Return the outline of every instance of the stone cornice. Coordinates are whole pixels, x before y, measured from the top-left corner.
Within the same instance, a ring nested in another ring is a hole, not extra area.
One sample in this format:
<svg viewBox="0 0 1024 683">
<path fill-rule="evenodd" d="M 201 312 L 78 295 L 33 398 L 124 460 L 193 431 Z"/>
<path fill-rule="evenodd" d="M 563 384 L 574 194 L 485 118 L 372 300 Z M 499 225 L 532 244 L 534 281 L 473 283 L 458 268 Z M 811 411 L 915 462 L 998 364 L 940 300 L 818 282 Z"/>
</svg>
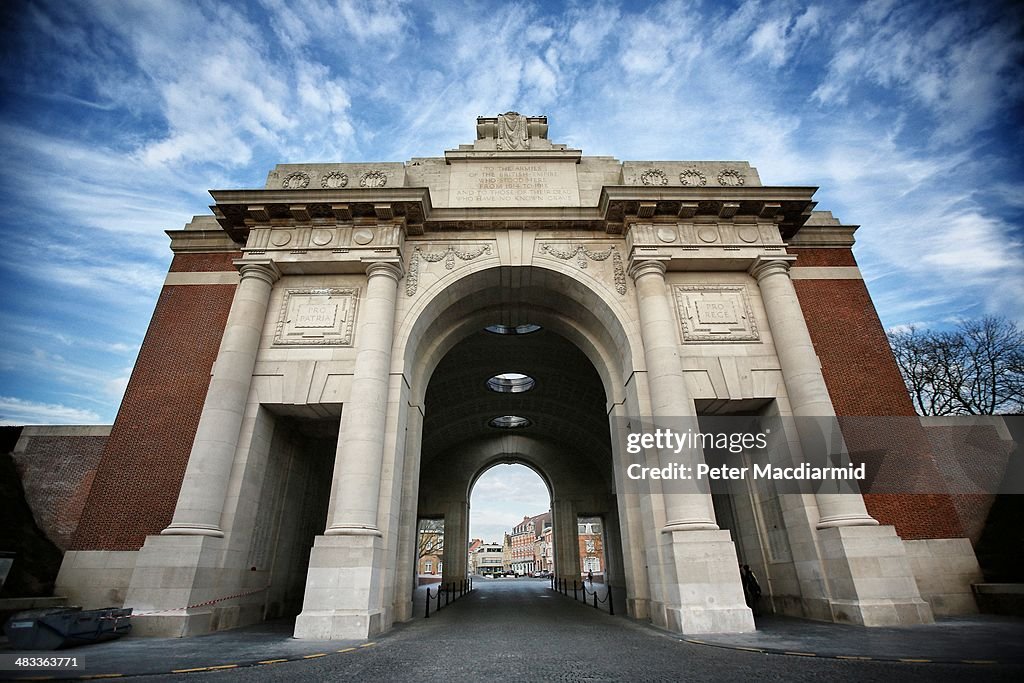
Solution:
<svg viewBox="0 0 1024 683">
<path fill-rule="evenodd" d="M 210 192 L 216 203 L 210 207 L 222 227 L 235 241 L 244 242 L 250 228 L 260 225 L 348 221 L 361 222 L 373 222 L 384 221 L 404 224 L 410 234 L 422 234 L 424 220 L 432 213 L 428 188 L 384 187 L 377 188 L 291 190 L 287 189 L 253 190 L 214 190 Z"/>
<path fill-rule="evenodd" d="M 854 232 L 860 227 L 855 225 L 805 225 L 795 234 L 788 238 L 788 245 L 795 248 L 804 247 L 827 248 L 851 248 L 855 242 Z"/>
<path fill-rule="evenodd" d="M 521 162 L 527 160 L 541 160 L 545 161 L 558 160 L 569 160 L 579 163 L 582 157 L 581 150 L 563 149 L 528 149 L 524 150 L 506 151 L 484 150 L 448 150 L 443 153 L 446 163 L 450 164 L 455 161 Z"/>
<path fill-rule="evenodd" d="M 803 226 L 816 204 L 812 197 L 818 188 L 809 186 L 780 187 L 776 186 L 704 187 L 623 185 L 602 187 L 598 210 L 605 222 L 607 233 L 624 232 L 627 223 L 637 219 L 646 222 L 674 222 L 705 217 L 731 219 L 738 216 L 768 219 L 778 223 L 784 239 L 794 234 Z"/>
<path fill-rule="evenodd" d="M 519 207 L 435 208 L 431 205 L 429 188 L 422 187 L 291 190 L 287 189 L 221 190 L 210 191 L 217 204 L 210 206 L 218 222 L 235 242 L 244 242 L 251 228 L 300 225 L 369 224 L 389 222 L 403 225 L 409 235 L 471 229 L 567 229 L 622 234 L 633 220 L 665 223 L 682 221 L 723 220 L 769 220 L 779 225 L 783 239 L 790 239 L 800 230 L 816 203 L 813 199 L 815 187 L 706 187 L 616 185 L 603 187 L 597 207 Z"/>
<path fill-rule="evenodd" d="M 170 247 L 173 253 L 204 253 L 237 252 L 241 245 L 236 242 L 223 230 L 165 230 L 171 241 Z"/>
</svg>

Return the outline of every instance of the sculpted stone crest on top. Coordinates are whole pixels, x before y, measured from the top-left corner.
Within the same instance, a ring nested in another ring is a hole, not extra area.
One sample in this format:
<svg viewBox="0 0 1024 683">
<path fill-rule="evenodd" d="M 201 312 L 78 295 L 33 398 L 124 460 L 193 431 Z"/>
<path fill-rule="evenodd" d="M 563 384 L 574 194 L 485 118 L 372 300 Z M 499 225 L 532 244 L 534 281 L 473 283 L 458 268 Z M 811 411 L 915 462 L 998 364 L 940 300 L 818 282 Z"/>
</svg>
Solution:
<svg viewBox="0 0 1024 683">
<path fill-rule="evenodd" d="M 497 123 L 498 130 L 497 147 L 502 150 L 509 150 L 530 149 L 527 121 L 526 117 L 514 111 L 499 115 Z"/>
</svg>

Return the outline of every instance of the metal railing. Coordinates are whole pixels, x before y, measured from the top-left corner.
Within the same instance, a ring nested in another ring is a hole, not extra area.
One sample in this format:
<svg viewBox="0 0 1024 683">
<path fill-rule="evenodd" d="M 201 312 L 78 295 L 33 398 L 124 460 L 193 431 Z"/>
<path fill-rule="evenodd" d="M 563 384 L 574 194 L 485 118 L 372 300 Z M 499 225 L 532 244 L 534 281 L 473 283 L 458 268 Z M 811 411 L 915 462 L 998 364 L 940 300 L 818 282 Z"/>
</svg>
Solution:
<svg viewBox="0 0 1024 683">
<path fill-rule="evenodd" d="M 434 612 L 439 611 L 442 607 L 441 600 L 442 592 L 444 595 L 444 606 L 448 605 L 469 592 L 473 590 L 473 585 L 472 578 L 438 585 L 436 592 L 432 597 L 429 585 L 426 591 L 425 611 L 424 618 L 430 618 L 431 612 L 431 599 L 436 602 Z"/>
<path fill-rule="evenodd" d="M 606 591 L 604 599 L 600 599 L 597 590 L 588 589 L 585 582 L 580 581 L 579 584 L 575 578 L 572 584 L 572 588 L 573 600 L 589 604 L 587 595 L 592 596 L 592 606 L 597 609 L 600 609 L 599 604 L 603 604 L 607 603 L 609 615 L 614 615 L 614 605 L 612 595 L 612 586 L 606 583 Z M 551 589 L 568 597 L 569 591 L 568 579 L 552 576 L 551 581 Z"/>
</svg>

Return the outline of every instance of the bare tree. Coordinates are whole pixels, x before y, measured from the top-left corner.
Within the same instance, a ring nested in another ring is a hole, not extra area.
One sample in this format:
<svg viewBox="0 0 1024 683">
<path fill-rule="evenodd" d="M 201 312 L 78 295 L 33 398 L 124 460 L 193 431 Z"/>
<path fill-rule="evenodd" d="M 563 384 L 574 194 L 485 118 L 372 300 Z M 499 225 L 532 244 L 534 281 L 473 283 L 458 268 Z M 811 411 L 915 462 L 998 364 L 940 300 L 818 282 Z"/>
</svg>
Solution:
<svg viewBox="0 0 1024 683">
<path fill-rule="evenodd" d="M 439 557 L 443 555 L 444 549 L 444 519 L 421 519 L 419 524 L 418 547 L 417 558 L 434 555 Z"/>
<path fill-rule="evenodd" d="M 1018 413 L 1024 410 L 1024 331 L 1013 322 L 1001 317 L 985 317 L 980 319 L 962 322 L 954 331 L 941 332 L 912 327 L 889 334 L 890 343 L 916 410 L 922 415 L 941 415 Z"/>
</svg>

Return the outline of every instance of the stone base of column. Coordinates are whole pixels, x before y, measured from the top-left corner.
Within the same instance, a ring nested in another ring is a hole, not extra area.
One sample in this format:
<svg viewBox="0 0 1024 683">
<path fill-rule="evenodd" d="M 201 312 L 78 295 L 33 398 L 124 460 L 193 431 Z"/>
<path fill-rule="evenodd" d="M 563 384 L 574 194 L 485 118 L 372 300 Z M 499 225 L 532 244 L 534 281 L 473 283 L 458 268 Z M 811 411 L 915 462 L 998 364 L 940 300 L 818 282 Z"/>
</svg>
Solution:
<svg viewBox="0 0 1024 683">
<path fill-rule="evenodd" d="M 316 537 L 311 553 L 302 611 L 296 619 L 294 638 L 324 640 L 365 639 L 382 632 L 388 628 L 385 611 L 380 604 L 380 582 L 384 574 L 383 565 L 384 548 L 381 537 L 369 535 L 334 535 Z"/>
<path fill-rule="evenodd" d="M 645 598 L 641 599 L 635 599 L 627 598 L 626 603 L 627 611 L 627 615 L 638 620 L 648 620 L 650 617 L 650 600 Z"/>
<path fill-rule="evenodd" d="M 903 543 L 892 526 L 851 526 L 822 529 L 817 532 L 822 562 L 829 591 L 829 602 L 833 621 L 868 626 L 897 626 L 934 623 L 931 607 L 922 599 Z"/>
<path fill-rule="evenodd" d="M 671 556 L 674 565 L 680 604 L 664 606 L 664 628 L 685 634 L 750 632 L 755 630 L 752 613 L 745 603 L 736 551 L 729 532 L 724 530 L 671 531 Z"/>
<path fill-rule="evenodd" d="M 225 585 L 221 562 L 224 539 L 208 536 L 155 536 L 148 536 L 143 547 L 138 553 L 123 606 L 133 608 L 136 613 L 132 620 L 132 635 L 167 637 L 181 637 L 204 634 L 215 630 L 242 625 L 235 619 L 230 623 L 221 623 L 212 606 L 189 609 L 184 608 L 218 598 L 218 592 L 228 595 L 238 587 Z"/>
</svg>

